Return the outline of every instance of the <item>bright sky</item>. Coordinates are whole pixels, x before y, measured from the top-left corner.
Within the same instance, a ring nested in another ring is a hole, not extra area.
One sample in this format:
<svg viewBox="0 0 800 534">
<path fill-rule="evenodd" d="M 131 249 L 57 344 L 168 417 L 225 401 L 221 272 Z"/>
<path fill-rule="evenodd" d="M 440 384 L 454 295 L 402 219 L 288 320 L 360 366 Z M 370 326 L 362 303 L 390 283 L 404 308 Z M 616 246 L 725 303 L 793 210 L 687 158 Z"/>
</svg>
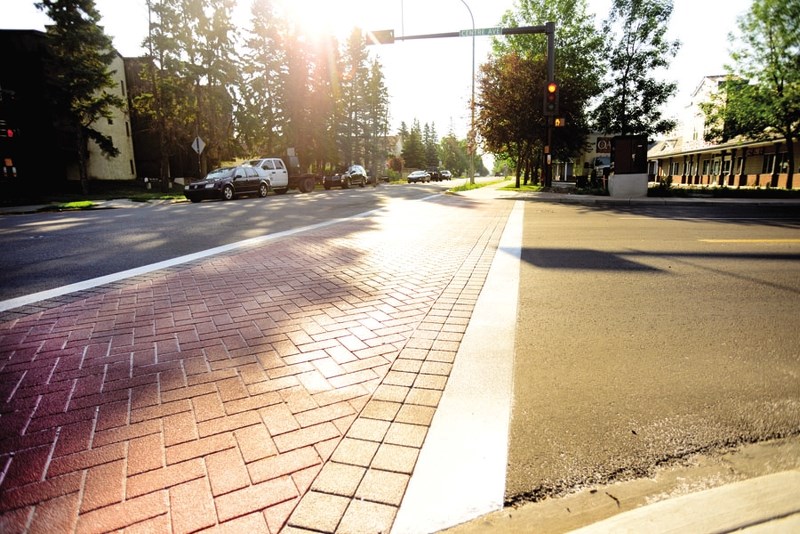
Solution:
<svg viewBox="0 0 800 534">
<path fill-rule="evenodd" d="M 472 38 L 460 37 L 401 42 L 371 47 L 383 66 L 391 101 L 390 111 L 393 133 L 404 120 L 409 126 L 416 117 L 421 123 L 435 123 L 440 138 L 452 128 L 458 137 L 465 137 L 469 127 L 469 104 L 472 82 Z M 514 0 L 284 0 L 310 28 L 334 27 L 345 35 L 355 24 L 367 30 L 393 29 L 396 35 L 414 35 L 457 31 L 472 28 L 472 22 L 465 1 L 471 10 L 476 28 L 496 27 L 504 12 L 513 8 Z M 689 97 L 704 76 L 724 73 L 723 65 L 729 60 L 727 34 L 735 28 L 736 18 L 746 12 L 753 0 L 675 0 L 669 38 L 680 40 L 683 44 L 666 77 L 679 83 L 678 93 L 666 112 L 674 117 L 688 103 Z M 148 22 L 146 0 L 94 0 L 103 18 L 102 23 L 123 57 L 142 54 L 141 43 L 146 34 Z M 43 29 L 50 20 L 33 6 L 34 0 L 2 0 L 4 5 L 0 28 Z M 594 13 L 598 26 L 607 15 L 611 0 L 588 0 L 589 11 Z M 476 68 L 490 54 L 490 37 L 476 37 Z M 250 11 L 251 0 L 239 0 L 237 19 L 246 21 Z"/>
</svg>

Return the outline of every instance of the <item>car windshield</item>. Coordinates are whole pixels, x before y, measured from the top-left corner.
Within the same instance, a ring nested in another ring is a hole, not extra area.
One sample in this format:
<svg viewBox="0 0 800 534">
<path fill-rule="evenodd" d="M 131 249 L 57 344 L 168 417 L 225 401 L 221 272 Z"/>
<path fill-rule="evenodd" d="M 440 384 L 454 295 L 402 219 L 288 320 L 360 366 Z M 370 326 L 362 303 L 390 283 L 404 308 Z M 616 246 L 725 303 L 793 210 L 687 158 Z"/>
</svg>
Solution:
<svg viewBox="0 0 800 534">
<path fill-rule="evenodd" d="M 220 168 L 212 171 L 206 176 L 205 180 L 217 180 L 231 177 L 235 171 L 235 167 L 229 167 L 227 168 Z"/>
</svg>

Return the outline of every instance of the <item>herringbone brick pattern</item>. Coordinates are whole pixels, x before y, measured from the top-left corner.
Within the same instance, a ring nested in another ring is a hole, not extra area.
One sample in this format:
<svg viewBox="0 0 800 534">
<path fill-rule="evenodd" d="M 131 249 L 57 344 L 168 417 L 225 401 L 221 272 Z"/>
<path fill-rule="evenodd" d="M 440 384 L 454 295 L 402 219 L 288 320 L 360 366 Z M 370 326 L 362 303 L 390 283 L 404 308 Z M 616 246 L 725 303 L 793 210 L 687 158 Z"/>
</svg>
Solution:
<svg viewBox="0 0 800 534">
<path fill-rule="evenodd" d="M 438 402 L 509 211 L 508 204 L 443 197 L 435 201 L 409 203 L 367 219 L 349 221 L 91 291 L 83 298 L 6 321 L 0 330 L 0 532 L 104 532 L 114 530 L 192 532 L 206 529 L 257 532 L 314 530 L 331 532 L 386 531 L 391 526 Z"/>
</svg>

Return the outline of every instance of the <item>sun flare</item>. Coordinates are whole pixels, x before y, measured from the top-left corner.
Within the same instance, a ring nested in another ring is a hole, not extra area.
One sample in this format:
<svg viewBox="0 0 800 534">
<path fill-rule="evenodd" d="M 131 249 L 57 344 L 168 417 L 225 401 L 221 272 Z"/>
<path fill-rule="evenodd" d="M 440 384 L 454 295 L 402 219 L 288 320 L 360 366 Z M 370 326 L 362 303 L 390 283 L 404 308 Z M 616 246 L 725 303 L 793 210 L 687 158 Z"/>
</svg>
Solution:
<svg viewBox="0 0 800 534">
<path fill-rule="evenodd" d="M 313 36 L 331 35 L 341 38 L 349 34 L 354 27 L 359 27 L 357 2 L 345 0 L 334 1 L 328 0 L 280 0 L 278 4 L 290 23 L 300 32 Z"/>
</svg>

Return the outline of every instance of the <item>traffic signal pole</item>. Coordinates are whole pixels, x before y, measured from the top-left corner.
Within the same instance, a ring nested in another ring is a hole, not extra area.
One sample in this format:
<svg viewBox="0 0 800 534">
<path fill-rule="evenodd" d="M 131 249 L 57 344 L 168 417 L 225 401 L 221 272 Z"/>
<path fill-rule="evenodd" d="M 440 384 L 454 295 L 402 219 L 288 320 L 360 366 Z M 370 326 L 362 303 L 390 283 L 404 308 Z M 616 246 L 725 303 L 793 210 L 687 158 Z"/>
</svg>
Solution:
<svg viewBox="0 0 800 534">
<path fill-rule="evenodd" d="M 555 38 L 555 22 L 548 22 L 544 25 L 509 28 L 494 27 L 488 28 L 475 28 L 453 32 L 403 36 L 395 36 L 394 30 L 380 30 L 367 32 L 367 38 L 368 44 L 391 44 L 397 41 L 417 40 L 422 39 L 462 37 L 473 37 L 482 36 L 537 34 L 545 34 L 547 38 L 547 71 L 546 90 L 551 85 L 556 88 L 555 98 L 556 106 L 552 114 L 545 113 L 546 137 L 546 144 L 544 148 L 545 168 L 545 185 L 549 187 L 552 182 L 551 159 L 550 146 L 552 138 L 552 130 L 554 118 L 557 111 L 558 87 L 555 81 Z M 473 114 L 474 112 L 474 89 L 471 104 Z M 547 95 L 543 102 L 547 107 Z M 473 137 L 474 132 L 470 132 Z"/>
<path fill-rule="evenodd" d="M 547 70 L 546 91 L 549 91 L 551 87 L 555 88 L 556 108 L 557 110 L 558 87 L 555 81 L 555 69 L 554 65 L 555 55 L 555 46 L 554 42 L 555 22 L 548 22 L 545 26 L 545 33 L 547 36 Z M 545 187 L 552 187 L 552 153 L 551 149 L 552 139 L 552 117 L 545 114 L 546 136 L 546 147 L 544 157 L 544 169 Z M 546 96 L 545 101 L 548 101 Z"/>
</svg>

